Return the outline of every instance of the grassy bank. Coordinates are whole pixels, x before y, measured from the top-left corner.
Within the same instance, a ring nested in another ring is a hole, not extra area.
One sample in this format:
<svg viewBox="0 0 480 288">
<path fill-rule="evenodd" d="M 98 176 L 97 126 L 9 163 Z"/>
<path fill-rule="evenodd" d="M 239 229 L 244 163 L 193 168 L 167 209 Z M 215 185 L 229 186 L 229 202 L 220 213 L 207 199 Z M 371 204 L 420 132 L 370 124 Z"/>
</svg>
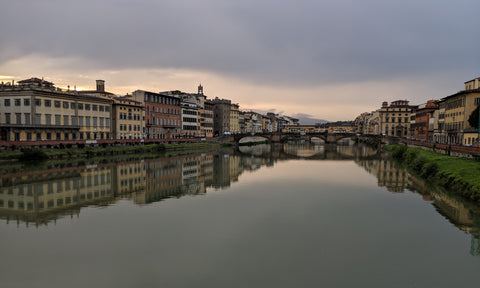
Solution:
<svg viewBox="0 0 480 288">
<path fill-rule="evenodd" d="M 480 201 L 480 161 L 477 161 L 463 158 L 444 155 L 424 150 L 420 148 L 411 148 L 405 145 L 391 145 L 384 148 L 389 151 L 394 159 L 406 166 L 409 171 L 429 181 L 433 182 L 457 193 L 462 196 L 476 201 Z"/>
<path fill-rule="evenodd" d="M 129 154 L 150 154 L 167 153 L 182 151 L 198 151 L 218 148 L 221 144 L 207 143 L 181 143 L 179 144 L 155 144 L 132 146 L 113 147 L 101 148 L 66 149 L 51 149 L 29 148 L 22 149 L 22 152 L 4 152 L 0 153 L 0 159 L 7 160 L 34 160 L 57 159 L 88 158 L 94 157 L 115 156 Z"/>
</svg>

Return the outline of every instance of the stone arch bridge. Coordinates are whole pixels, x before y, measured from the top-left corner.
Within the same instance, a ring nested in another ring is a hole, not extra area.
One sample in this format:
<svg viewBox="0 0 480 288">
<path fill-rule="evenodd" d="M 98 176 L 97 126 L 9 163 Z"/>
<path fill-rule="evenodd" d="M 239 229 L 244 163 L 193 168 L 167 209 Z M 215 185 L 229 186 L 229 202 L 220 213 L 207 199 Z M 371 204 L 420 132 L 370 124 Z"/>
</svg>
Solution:
<svg viewBox="0 0 480 288">
<path fill-rule="evenodd" d="M 372 140 L 380 142 L 382 137 L 378 135 L 361 135 L 354 133 L 330 133 L 326 132 L 310 133 L 285 133 L 277 132 L 275 133 L 256 133 L 253 135 L 249 133 L 241 134 L 227 135 L 223 136 L 223 142 L 234 143 L 238 143 L 242 138 L 255 136 L 256 137 L 262 137 L 268 139 L 269 142 L 276 143 L 280 143 L 285 142 L 291 139 L 300 139 L 309 141 L 313 138 L 318 138 L 322 139 L 326 143 L 336 143 L 342 139 L 348 139 L 353 138 L 363 140 Z"/>
</svg>

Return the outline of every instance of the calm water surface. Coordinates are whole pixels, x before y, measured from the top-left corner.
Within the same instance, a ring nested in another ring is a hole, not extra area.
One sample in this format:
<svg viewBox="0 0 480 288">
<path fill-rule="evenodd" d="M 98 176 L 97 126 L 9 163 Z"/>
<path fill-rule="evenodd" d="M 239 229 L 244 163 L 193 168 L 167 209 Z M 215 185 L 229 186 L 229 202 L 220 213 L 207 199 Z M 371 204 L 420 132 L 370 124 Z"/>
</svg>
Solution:
<svg viewBox="0 0 480 288">
<path fill-rule="evenodd" d="M 73 165 L 47 163 L 32 167 L 16 165 L 1 168 L 0 185 L 0 287 L 403 287 L 475 287 L 480 281 L 479 207 L 448 195 L 419 181 L 386 159 L 363 147 L 349 146 L 318 146 L 286 144 L 280 147 L 242 147 L 242 151 L 219 151 L 193 155 L 96 163 L 87 161 Z"/>
</svg>

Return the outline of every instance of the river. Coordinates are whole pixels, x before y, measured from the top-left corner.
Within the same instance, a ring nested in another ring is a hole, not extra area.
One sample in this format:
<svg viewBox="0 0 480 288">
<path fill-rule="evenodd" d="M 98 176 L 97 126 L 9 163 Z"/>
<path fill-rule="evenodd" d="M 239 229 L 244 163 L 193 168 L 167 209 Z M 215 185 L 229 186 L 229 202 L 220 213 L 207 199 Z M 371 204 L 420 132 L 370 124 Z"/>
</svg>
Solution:
<svg viewBox="0 0 480 288">
<path fill-rule="evenodd" d="M 241 146 L 240 151 L 222 150 L 197 154 L 144 158 L 140 156 L 120 158 L 2 165 L 0 169 L 0 287 L 333 287 L 475 287 L 480 281 L 480 206 L 458 198 L 438 187 L 423 182 L 397 166 L 384 155 L 364 146 L 331 146 L 289 143 L 282 145 Z"/>
</svg>

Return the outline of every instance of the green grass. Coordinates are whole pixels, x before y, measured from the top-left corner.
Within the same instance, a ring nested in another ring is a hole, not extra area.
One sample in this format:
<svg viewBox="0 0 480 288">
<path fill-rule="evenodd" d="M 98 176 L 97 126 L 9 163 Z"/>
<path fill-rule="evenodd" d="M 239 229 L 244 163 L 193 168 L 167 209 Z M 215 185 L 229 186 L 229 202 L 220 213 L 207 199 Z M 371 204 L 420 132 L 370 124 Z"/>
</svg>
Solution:
<svg viewBox="0 0 480 288">
<path fill-rule="evenodd" d="M 24 153 L 20 152 L 0 152 L 0 160 L 18 159 Z"/>
<path fill-rule="evenodd" d="M 458 157 L 454 157 L 436 153 L 418 148 L 411 148 L 404 145 L 392 145 L 385 148 L 390 151 L 392 156 L 408 168 L 408 170 L 420 176 L 425 179 L 429 180 L 454 191 L 458 194 L 476 201 L 480 201 L 480 161 Z"/>
</svg>

